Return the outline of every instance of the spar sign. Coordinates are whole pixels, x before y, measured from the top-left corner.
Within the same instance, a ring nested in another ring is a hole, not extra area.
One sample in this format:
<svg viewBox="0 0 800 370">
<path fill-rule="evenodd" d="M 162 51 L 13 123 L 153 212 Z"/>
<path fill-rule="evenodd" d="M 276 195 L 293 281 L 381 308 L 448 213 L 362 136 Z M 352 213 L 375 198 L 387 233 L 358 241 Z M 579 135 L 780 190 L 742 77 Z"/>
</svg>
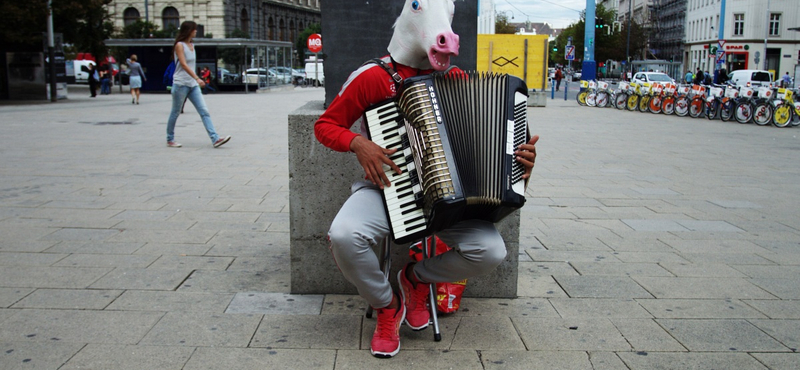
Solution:
<svg viewBox="0 0 800 370">
<path fill-rule="evenodd" d="M 307 44 L 309 51 L 313 53 L 317 53 L 321 51 L 322 47 L 322 43 L 321 36 L 320 34 L 313 34 L 308 37 Z"/>
</svg>

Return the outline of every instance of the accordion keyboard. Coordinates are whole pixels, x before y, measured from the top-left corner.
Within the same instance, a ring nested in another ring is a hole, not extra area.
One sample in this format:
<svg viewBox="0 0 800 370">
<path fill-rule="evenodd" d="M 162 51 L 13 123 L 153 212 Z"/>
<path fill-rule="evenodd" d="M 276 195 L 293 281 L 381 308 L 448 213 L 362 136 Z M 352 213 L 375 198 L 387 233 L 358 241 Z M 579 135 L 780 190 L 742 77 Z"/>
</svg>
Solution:
<svg viewBox="0 0 800 370">
<path fill-rule="evenodd" d="M 387 149 L 398 149 L 390 158 L 401 170 L 402 174 L 396 174 L 389 166 L 384 165 L 384 171 L 392 186 L 384 188 L 383 193 L 388 213 L 395 239 L 399 239 L 426 229 L 427 221 L 422 208 L 416 200 L 421 196 L 421 189 L 416 173 L 416 169 L 407 135 L 403 123 L 402 117 L 396 104 L 391 100 L 366 112 L 364 116 L 366 125 L 372 141 L 378 145 Z"/>
</svg>

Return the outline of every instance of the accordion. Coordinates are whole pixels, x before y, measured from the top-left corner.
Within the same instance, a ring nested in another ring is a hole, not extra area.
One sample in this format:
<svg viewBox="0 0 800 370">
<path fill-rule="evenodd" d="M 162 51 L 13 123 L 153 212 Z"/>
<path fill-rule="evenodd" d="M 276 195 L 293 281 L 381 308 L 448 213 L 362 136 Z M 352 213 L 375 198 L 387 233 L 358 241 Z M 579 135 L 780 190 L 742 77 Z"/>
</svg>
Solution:
<svg viewBox="0 0 800 370">
<path fill-rule="evenodd" d="M 444 229 L 462 220 L 479 219 L 496 222 L 525 204 L 524 166 L 515 161 L 514 151 L 530 139 L 527 124 L 527 87 L 521 79 L 510 75 L 475 72 L 452 72 L 408 78 L 404 82 L 400 94 L 394 99 L 370 107 L 364 114 L 363 120 L 369 139 L 386 149 L 398 149 L 390 158 L 403 172 L 398 175 L 386 164 L 383 169 L 393 186 L 383 188 L 383 197 L 393 237 L 396 243 L 406 243 Z"/>
</svg>

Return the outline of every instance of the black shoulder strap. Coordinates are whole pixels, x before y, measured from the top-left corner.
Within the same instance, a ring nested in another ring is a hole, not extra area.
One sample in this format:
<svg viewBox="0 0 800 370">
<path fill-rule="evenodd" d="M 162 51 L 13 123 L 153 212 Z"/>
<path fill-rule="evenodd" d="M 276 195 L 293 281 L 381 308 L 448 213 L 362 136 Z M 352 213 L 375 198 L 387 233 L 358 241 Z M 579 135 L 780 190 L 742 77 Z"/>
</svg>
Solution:
<svg viewBox="0 0 800 370">
<path fill-rule="evenodd" d="M 363 65 L 374 63 L 382 67 L 391 77 L 395 83 L 395 88 L 399 88 L 402 83 L 403 79 L 395 70 L 380 58 L 374 58 L 364 63 Z"/>
</svg>

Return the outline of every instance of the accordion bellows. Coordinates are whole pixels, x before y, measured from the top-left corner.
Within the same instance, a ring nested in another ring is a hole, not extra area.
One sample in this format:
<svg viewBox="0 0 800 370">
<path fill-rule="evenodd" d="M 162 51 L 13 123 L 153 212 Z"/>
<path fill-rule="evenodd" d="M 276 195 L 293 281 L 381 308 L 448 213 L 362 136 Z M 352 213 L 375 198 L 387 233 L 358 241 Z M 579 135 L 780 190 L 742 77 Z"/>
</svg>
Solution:
<svg viewBox="0 0 800 370">
<path fill-rule="evenodd" d="M 530 139 L 527 122 L 527 88 L 522 80 L 511 75 L 474 72 L 452 72 L 410 78 L 404 81 L 403 87 L 396 100 L 384 102 L 366 111 L 364 119 L 370 139 L 383 147 L 399 149 L 391 158 L 404 172 L 397 176 L 386 165 L 384 168 L 393 185 L 384 189 L 384 200 L 394 239 L 401 244 L 433 233 L 466 219 L 480 219 L 496 222 L 522 206 L 525 202 L 524 167 L 514 160 L 514 150 Z"/>
</svg>

